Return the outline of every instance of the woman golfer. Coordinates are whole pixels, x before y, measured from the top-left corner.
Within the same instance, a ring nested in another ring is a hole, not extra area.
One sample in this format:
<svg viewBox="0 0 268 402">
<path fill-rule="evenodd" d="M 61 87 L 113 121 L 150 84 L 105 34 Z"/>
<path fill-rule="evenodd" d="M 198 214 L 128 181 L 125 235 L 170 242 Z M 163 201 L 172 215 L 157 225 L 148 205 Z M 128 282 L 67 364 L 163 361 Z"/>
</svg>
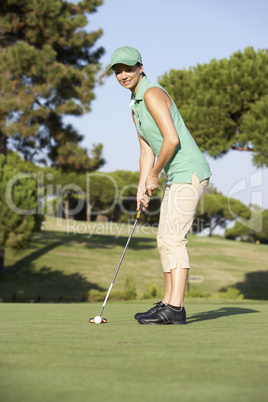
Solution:
<svg viewBox="0 0 268 402">
<path fill-rule="evenodd" d="M 117 49 L 112 55 L 110 69 L 112 68 L 119 83 L 125 88 L 132 92 L 130 106 L 132 110 L 132 117 L 137 130 L 140 146 L 140 175 L 137 194 L 137 211 L 142 203 L 147 207 L 152 193 L 158 186 L 160 173 L 164 168 L 167 178 L 163 201 L 162 200 L 157 238 L 157 243 L 164 274 L 165 291 L 163 300 L 144 313 L 138 313 L 134 316 L 140 324 L 186 324 L 186 312 L 184 306 L 184 297 L 188 272 L 190 266 L 187 248 L 187 234 L 192 225 L 198 204 L 208 183 L 211 173 L 209 165 L 187 129 L 175 104 L 166 91 L 160 86 L 149 81 L 143 71 L 142 55 L 134 48 L 125 46 Z"/>
</svg>

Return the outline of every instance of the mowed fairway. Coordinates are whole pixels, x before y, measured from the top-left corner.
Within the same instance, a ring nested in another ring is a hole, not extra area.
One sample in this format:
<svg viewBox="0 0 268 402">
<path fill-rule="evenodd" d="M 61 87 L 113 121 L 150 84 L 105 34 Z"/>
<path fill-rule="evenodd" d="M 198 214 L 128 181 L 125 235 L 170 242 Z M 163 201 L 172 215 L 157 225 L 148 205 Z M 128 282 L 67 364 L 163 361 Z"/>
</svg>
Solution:
<svg viewBox="0 0 268 402">
<path fill-rule="evenodd" d="M 267 381 L 267 357 L 268 303 L 264 301 L 228 301 L 205 299 L 186 299 L 188 325 L 180 326 L 141 326 L 133 318 L 134 312 L 146 310 L 153 301 L 111 302 L 106 305 L 104 315 L 108 320 L 107 324 L 89 324 L 88 319 L 98 314 L 102 303 L 52 304 L 39 304 L 35 303 L 19 304 L 0 304 L 0 319 L 1 325 L 0 338 L 1 374 L 0 401 L 7 402 L 70 401 L 74 402 L 87 401 L 192 401 L 232 401 L 236 402 L 257 401 L 267 401 L 268 390 Z"/>
</svg>

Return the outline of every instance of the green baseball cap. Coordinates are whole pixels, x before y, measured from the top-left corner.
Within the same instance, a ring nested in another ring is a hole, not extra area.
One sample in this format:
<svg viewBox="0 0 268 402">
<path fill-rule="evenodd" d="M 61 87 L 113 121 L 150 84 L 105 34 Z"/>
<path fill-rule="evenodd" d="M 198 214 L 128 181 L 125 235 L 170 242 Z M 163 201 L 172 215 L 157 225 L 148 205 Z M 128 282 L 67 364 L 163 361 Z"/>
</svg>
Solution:
<svg viewBox="0 0 268 402">
<path fill-rule="evenodd" d="M 108 70 L 112 69 L 114 65 L 119 64 L 123 64 L 131 66 L 133 66 L 138 63 L 143 64 L 142 61 L 142 57 L 139 51 L 136 49 L 132 47 L 125 46 L 119 48 L 115 50 L 111 57 L 111 63 L 108 69 Z"/>
</svg>

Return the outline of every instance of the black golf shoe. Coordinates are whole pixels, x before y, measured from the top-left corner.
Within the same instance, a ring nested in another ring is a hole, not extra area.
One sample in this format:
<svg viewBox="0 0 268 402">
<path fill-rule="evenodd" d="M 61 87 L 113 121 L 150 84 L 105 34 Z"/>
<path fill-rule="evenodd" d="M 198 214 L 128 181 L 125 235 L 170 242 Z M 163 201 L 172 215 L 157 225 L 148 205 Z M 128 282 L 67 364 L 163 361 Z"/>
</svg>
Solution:
<svg viewBox="0 0 268 402">
<path fill-rule="evenodd" d="M 134 317 L 137 321 L 140 317 L 149 315 L 155 313 L 160 308 L 166 305 L 160 301 L 156 303 L 155 303 L 153 307 L 147 311 L 143 313 L 136 313 Z"/>
<path fill-rule="evenodd" d="M 140 324 L 163 325 L 173 324 L 176 325 L 182 324 L 186 324 L 186 312 L 184 307 L 180 308 L 178 307 L 174 307 L 168 304 L 158 308 L 157 311 L 154 312 L 148 315 L 139 316 L 138 321 Z"/>
</svg>

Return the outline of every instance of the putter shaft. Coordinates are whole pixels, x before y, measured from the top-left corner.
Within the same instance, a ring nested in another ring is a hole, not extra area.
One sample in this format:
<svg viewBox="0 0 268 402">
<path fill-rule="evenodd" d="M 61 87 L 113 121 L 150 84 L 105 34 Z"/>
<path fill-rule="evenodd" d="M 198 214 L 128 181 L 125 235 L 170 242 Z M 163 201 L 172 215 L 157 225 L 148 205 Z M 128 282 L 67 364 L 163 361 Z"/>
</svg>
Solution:
<svg viewBox="0 0 268 402">
<path fill-rule="evenodd" d="M 110 286 L 106 296 L 102 307 L 99 315 L 101 318 L 101 315 L 103 311 L 113 286 L 115 280 L 121 264 L 123 260 L 125 254 L 129 243 L 134 231 L 139 218 L 140 218 L 141 214 L 141 211 L 138 211 L 131 231 L 126 244 L 119 262 L 113 278 Z M 142 204 L 141 208 L 141 210 L 143 206 Z"/>
</svg>

